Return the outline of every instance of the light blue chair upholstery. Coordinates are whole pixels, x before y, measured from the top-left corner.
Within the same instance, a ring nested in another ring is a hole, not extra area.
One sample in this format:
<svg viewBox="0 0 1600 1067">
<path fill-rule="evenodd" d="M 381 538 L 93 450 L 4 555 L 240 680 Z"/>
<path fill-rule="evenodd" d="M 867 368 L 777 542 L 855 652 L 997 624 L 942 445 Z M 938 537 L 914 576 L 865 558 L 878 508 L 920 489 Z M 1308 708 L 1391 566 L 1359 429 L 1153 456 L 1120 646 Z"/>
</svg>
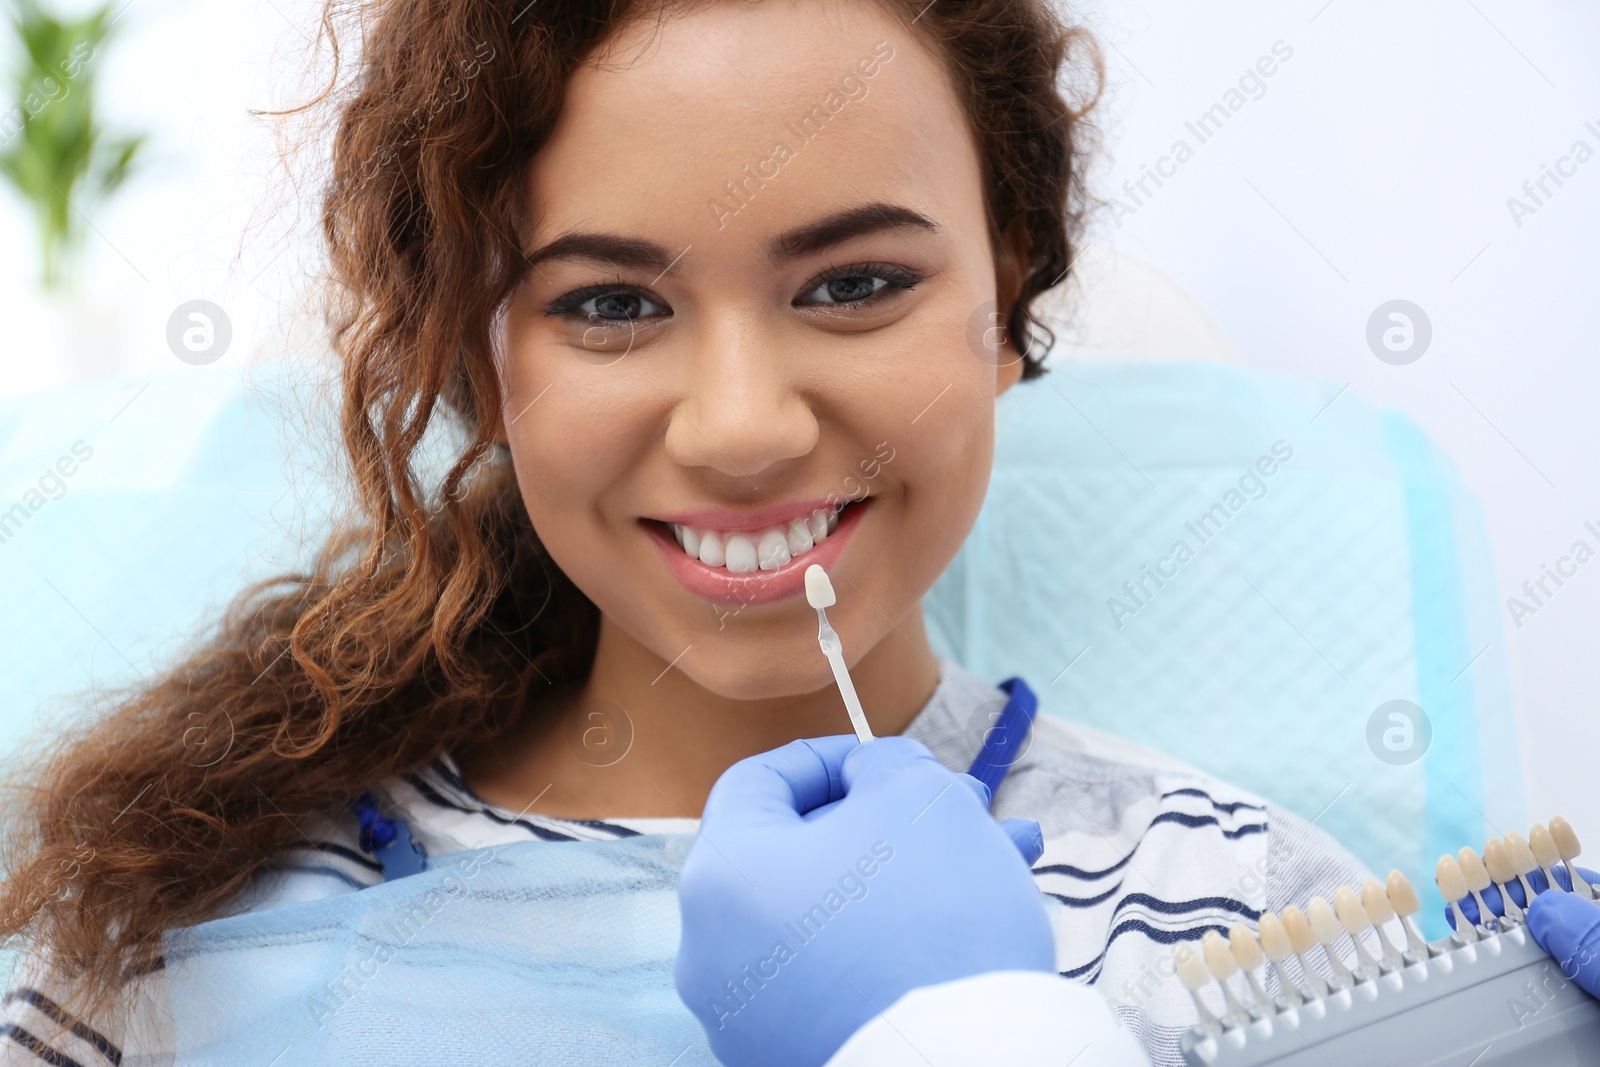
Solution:
<svg viewBox="0 0 1600 1067">
<path fill-rule="evenodd" d="M 924 601 L 934 645 L 985 678 L 1022 674 L 1040 695 L 1042 710 L 1156 747 L 1278 802 L 1326 829 L 1380 874 L 1398 866 L 1422 892 L 1429 930 L 1443 934 L 1432 870 L 1438 854 L 1487 839 L 1486 811 L 1506 826 L 1525 826 L 1508 671 L 1489 546 L 1482 513 L 1446 458 L 1407 417 L 1374 409 L 1338 386 L 1212 363 L 1068 362 L 1002 396 L 993 477 L 980 518 L 964 547 Z M 1384 714 L 1373 746 L 1368 726 L 1379 707 L 1394 699 L 1420 705 L 1433 731 L 1425 757 L 1403 764 L 1404 727 Z"/>
</svg>

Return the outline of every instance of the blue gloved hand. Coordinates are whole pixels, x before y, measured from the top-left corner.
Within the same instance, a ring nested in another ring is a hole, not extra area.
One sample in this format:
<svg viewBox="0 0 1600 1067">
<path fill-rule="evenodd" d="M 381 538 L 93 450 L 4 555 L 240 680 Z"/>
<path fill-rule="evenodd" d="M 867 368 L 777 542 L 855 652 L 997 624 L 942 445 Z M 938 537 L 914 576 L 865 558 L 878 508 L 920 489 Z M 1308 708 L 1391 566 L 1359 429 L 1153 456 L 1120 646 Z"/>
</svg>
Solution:
<svg viewBox="0 0 1600 1067">
<path fill-rule="evenodd" d="M 1536 869 L 1525 876 L 1536 892 L 1530 907 L 1519 882 L 1508 883 L 1509 896 L 1526 911 L 1528 926 L 1538 944 L 1560 964 L 1565 975 L 1593 996 L 1600 997 L 1600 904 L 1568 891 L 1549 891 L 1549 882 L 1542 870 Z M 1502 916 L 1505 910 L 1499 889 L 1493 884 L 1481 894 L 1493 915 Z M 1476 901 L 1469 897 L 1459 903 L 1468 922 L 1478 923 L 1480 916 Z M 1561 889 L 1571 890 L 1570 876 L 1563 866 L 1554 866 L 1552 871 Z M 1600 880 L 1600 875 L 1585 868 L 1578 867 L 1585 881 L 1594 886 Z M 1455 927 L 1454 915 L 1446 903 L 1446 914 L 1451 926 Z"/>
<path fill-rule="evenodd" d="M 1536 940 L 1560 965 L 1564 974 L 1593 996 L 1600 997 L 1600 905 L 1571 893 L 1550 892 L 1538 895 L 1528 910 L 1528 925 Z"/>
<path fill-rule="evenodd" d="M 998 970 L 1055 971 L 1053 932 L 1029 868 L 1043 849 L 1038 824 L 1022 819 L 996 823 L 988 811 L 989 789 L 970 775 L 951 773 L 916 740 L 895 735 L 860 744 L 852 734 L 797 741 L 739 762 L 723 774 L 711 792 L 678 884 L 683 933 L 674 976 L 680 997 L 701 1022 L 716 1058 L 729 1067 L 821 1067 L 858 1028 L 914 988 Z"/>
<path fill-rule="evenodd" d="M 1547 893 L 1549 882 L 1541 869 L 1536 869 L 1525 875 L 1535 892 L 1535 905 L 1547 896 L 1557 897 L 1570 895 L 1571 883 L 1569 874 L 1562 865 L 1552 867 L 1559 888 L 1557 893 Z M 1505 911 L 1504 904 L 1498 887 L 1492 882 L 1490 887 L 1480 892 L 1494 917 L 1504 916 Z M 1470 924 L 1480 923 L 1480 913 L 1475 900 L 1470 895 L 1459 902 L 1462 913 Z M 1507 884 L 1511 898 L 1519 908 L 1528 909 L 1526 894 L 1519 882 L 1514 881 Z M 1579 866 L 1579 871 L 1587 883 L 1595 885 L 1600 874 Z M 1444 907 L 1445 917 L 1451 928 L 1455 929 L 1455 916 L 1447 901 Z M 1534 930 L 1535 936 L 1538 941 L 1538 931 Z"/>
</svg>

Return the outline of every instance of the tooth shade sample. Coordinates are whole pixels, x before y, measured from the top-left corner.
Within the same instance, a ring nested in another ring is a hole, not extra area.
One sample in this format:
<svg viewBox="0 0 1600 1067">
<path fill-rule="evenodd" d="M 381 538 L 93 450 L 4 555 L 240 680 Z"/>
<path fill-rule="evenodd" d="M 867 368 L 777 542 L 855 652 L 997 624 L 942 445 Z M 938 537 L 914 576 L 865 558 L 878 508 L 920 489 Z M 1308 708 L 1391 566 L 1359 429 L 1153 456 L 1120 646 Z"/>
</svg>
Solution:
<svg viewBox="0 0 1600 1067">
<path fill-rule="evenodd" d="M 1515 881 L 1516 873 L 1512 865 L 1509 852 L 1504 842 L 1497 838 L 1492 838 L 1486 844 L 1483 858 L 1491 879 L 1496 883 L 1502 885 Z"/>
<path fill-rule="evenodd" d="M 1202 940 L 1202 948 L 1206 964 L 1214 976 L 1224 981 L 1239 971 L 1238 962 L 1233 955 L 1227 942 L 1215 931 L 1207 931 Z"/>
<path fill-rule="evenodd" d="M 815 609 L 824 609 L 836 603 L 836 596 L 830 580 L 824 568 L 819 564 L 811 564 L 804 573 L 806 594 L 809 605 Z"/>
<path fill-rule="evenodd" d="M 1234 923 L 1229 930 L 1229 942 L 1234 958 L 1246 972 L 1251 972 L 1263 966 L 1265 959 L 1262 947 L 1250 930 L 1243 923 Z"/>
<path fill-rule="evenodd" d="M 1446 901 L 1457 902 L 1469 896 L 1469 890 L 1463 873 L 1456 859 L 1447 855 L 1441 856 L 1436 866 L 1436 881 Z"/>
<path fill-rule="evenodd" d="M 1414 888 L 1406 877 L 1397 870 L 1389 872 L 1386 882 L 1386 892 L 1390 904 L 1397 915 L 1404 917 L 1417 913 L 1420 909 L 1420 902 Z"/>
<path fill-rule="evenodd" d="M 1548 828 L 1561 859 L 1569 862 L 1577 858 L 1581 853 L 1581 847 L 1577 836 L 1565 819 L 1559 816 L 1551 819 Z"/>
<path fill-rule="evenodd" d="M 1490 887 L 1491 882 L 1489 873 L 1483 861 L 1471 847 L 1464 847 L 1459 850 L 1457 858 L 1459 867 L 1469 890 L 1480 893 Z"/>
<path fill-rule="evenodd" d="M 1351 888 L 1342 886 L 1336 891 L 1335 908 L 1339 922 L 1353 937 L 1358 937 L 1365 930 L 1372 926 L 1371 920 L 1356 894 Z"/>
<path fill-rule="evenodd" d="M 1319 896 L 1314 896 L 1308 901 L 1307 914 L 1312 931 L 1317 939 L 1325 946 L 1337 943 L 1341 935 L 1341 930 L 1333 909 L 1325 899 Z"/>
<path fill-rule="evenodd" d="M 1515 872 L 1519 875 L 1525 875 L 1532 872 L 1538 866 L 1537 861 L 1527 841 L 1517 831 L 1510 831 L 1505 836 L 1505 842 L 1510 853 Z"/>
<path fill-rule="evenodd" d="M 1542 823 L 1536 823 L 1531 827 L 1529 840 L 1531 849 L 1539 865 L 1547 869 L 1560 861 L 1560 856 L 1549 830 Z"/>
<path fill-rule="evenodd" d="M 1386 894 L 1383 886 L 1374 879 L 1369 878 L 1363 884 L 1361 894 L 1363 906 L 1374 926 L 1380 926 L 1396 917 L 1396 912 Z"/>
<path fill-rule="evenodd" d="M 1281 920 L 1272 912 L 1264 912 L 1259 921 L 1260 944 L 1266 955 L 1276 963 L 1286 960 L 1294 951 Z"/>
<path fill-rule="evenodd" d="M 1187 989 L 1196 993 L 1210 982 L 1211 976 L 1199 955 L 1187 944 L 1182 944 L 1175 949 L 1174 958 L 1180 979 Z"/>
<path fill-rule="evenodd" d="M 1282 914 L 1282 924 L 1293 948 L 1297 954 L 1304 954 L 1310 951 L 1317 942 L 1309 922 L 1306 917 L 1297 906 L 1289 905 Z"/>
</svg>

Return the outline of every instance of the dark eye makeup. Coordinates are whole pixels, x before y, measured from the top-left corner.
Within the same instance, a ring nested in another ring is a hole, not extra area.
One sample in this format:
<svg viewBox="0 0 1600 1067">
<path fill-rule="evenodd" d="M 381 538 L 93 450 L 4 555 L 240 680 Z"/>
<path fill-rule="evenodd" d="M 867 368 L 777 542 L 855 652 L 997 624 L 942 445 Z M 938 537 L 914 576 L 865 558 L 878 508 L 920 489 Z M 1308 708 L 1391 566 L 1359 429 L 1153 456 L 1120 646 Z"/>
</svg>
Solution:
<svg viewBox="0 0 1600 1067">
<path fill-rule="evenodd" d="M 827 269 L 804 284 L 793 306 L 825 307 L 831 311 L 847 311 L 876 305 L 914 287 L 925 279 L 924 275 L 900 266 L 879 262 L 868 262 Z M 627 324 L 631 328 L 672 317 L 666 303 L 643 287 L 623 283 L 619 278 L 617 282 L 585 286 L 560 296 L 546 305 L 544 314 L 595 327 Z M 808 303 L 805 298 L 816 295 L 820 289 L 824 291 L 821 299 Z"/>
</svg>

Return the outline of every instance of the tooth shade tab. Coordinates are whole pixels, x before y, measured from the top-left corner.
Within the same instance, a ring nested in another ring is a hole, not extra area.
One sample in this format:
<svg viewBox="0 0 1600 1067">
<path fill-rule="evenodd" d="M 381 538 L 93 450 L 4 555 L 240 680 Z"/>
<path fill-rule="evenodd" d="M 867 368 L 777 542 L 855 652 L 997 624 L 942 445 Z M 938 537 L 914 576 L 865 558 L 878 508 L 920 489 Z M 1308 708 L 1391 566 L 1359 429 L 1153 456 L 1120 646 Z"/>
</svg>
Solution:
<svg viewBox="0 0 1600 1067">
<path fill-rule="evenodd" d="M 1436 882 L 1447 901 L 1457 902 L 1468 897 L 1470 893 L 1463 873 L 1455 857 L 1446 855 L 1441 856 L 1436 866 Z"/>
<path fill-rule="evenodd" d="M 1239 971 L 1238 962 L 1232 954 L 1229 944 L 1214 929 L 1206 933 L 1201 942 L 1205 961 L 1212 974 L 1224 981 Z"/>
<path fill-rule="evenodd" d="M 1414 888 L 1407 878 L 1398 870 L 1392 870 L 1386 878 L 1386 892 L 1390 904 L 1397 915 L 1405 918 L 1420 911 L 1420 901 Z"/>
<path fill-rule="evenodd" d="M 1205 964 L 1191 946 L 1186 943 L 1178 946 L 1174 951 L 1174 958 L 1180 980 L 1190 992 L 1197 992 L 1210 982 L 1211 976 Z"/>
<path fill-rule="evenodd" d="M 1250 972 L 1263 966 L 1265 958 L 1262 948 L 1255 936 L 1244 924 L 1235 922 L 1230 928 L 1228 937 L 1233 957 L 1245 971 Z"/>
<path fill-rule="evenodd" d="M 1515 881 L 1516 873 L 1512 865 L 1510 855 L 1505 843 L 1497 838 L 1492 838 L 1486 843 L 1483 860 L 1488 870 L 1489 877 L 1497 884 L 1502 885 Z"/>
<path fill-rule="evenodd" d="M 1469 891 L 1478 892 L 1488 889 L 1491 883 L 1490 875 L 1483 861 L 1472 848 L 1465 846 L 1458 851 L 1457 862 Z"/>
<path fill-rule="evenodd" d="M 1561 859 L 1569 862 L 1581 855 L 1581 847 L 1577 836 L 1565 819 L 1559 816 L 1551 819 L 1548 828 Z"/>
<path fill-rule="evenodd" d="M 1543 823 L 1535 823 L 1530 830 L 1529 840 L 1531 849 L 1539 865 L 1548 868 L 1560 862 L 1560 856 L 1550 832 Z"/>
<path fill-rule="evenodd" d="M 1295 952 L 1302 955 L 1310 951 L 1316 944 L 1317 940 L 1305 915 L 1297 906 L 1290 905 L 1282 912 L 1282 924 Z"/>
<path fill-rule="evenodd" d="M 1314 896 L 1308 901 L 1307 914 L 1313 934 L 1325 946 L 1337 943 L 1342 934 L 1338 921 L 1330 904 L 1320 896 Z"/>
<path fill-rule="evenodd" d="M 1265 912 L 1260 916 L 1259 925 L 1260 944 L 1266 956 L 1276 963 L 1286 960 L 1294 951 L 1281 920 L 1272 912 Z"/>
<path fill-rule="evenodd" d="M 815 609 L 823 609 L 836 604 L 836 596 L 828 575 L 820 564 L 812 564 L 805 570 L 805 585 L 807 601 Z"/>
<path fill-rule="evenodd" d="M 1349 887 L 1341 887 L 1337 890 L 1335 898 L 1335 907 L 1339 923 L 1353 936 L 1358 936 L 1373 925 L 1371 920 L 1355 891 Z"/>
<path fill-rule="evenodd" d="M 1505 842 L 1510 854 L 1515 873 L 1519 875 L 1527 875 L 1537 868 L 1538 864 L 1534 854 L 1527 841 L 1517 832 L 1513 830 L 1505 834 Z"/>
<path fill-rule="evenodd" d="M 1363 883 L 1361 892 L 1362 904 L 1373 924 L 1380 927 L 1396 917 L 1396 912 L 1383 887 L 1376 879 L 1369 878 Z"/>
</svg>

